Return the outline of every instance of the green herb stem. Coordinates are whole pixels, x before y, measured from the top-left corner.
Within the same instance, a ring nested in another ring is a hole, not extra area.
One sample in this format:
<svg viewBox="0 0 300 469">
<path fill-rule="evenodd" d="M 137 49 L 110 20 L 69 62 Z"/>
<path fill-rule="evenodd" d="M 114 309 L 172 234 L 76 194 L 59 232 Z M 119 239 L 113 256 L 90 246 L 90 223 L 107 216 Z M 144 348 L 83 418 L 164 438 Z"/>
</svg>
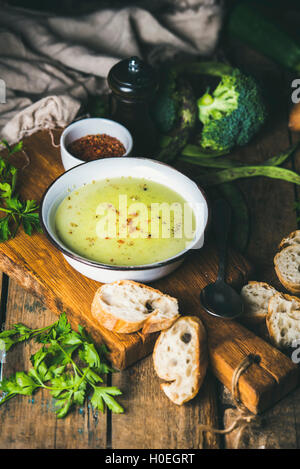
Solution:
<svg viewBox="0 0 300 469">
<path fill-rule="evenodd" d="M 71 364 L 72 364 L 74 371 L 77 375 L 81 375 L 82 377 L 83 373 L 82 372 L 73 360 L 71 355 L 69 355 L 59 343 L 58 341 L 57 344 L 60 349 L 65 355 L 68 359 Z"/>
<path fill-rule="evenodd" d="M 218 157 L 228 153 L 228 151 L 224 151 L 206 152 L 201 147 L 196 145 L 189 144 L 184 147 L 184 148 L 181 155 L 191 157 L 203 158 L 205 159 Z"/>
<path fill-rule="evenodd" d="M 275 156 L 268 159 L 262 164 L 265 166 L 279 166 L 282 164 L 296 151 L 300 144 L 300 141 L 293 145 L 289 148 L 278 155 L 275 155 Z"/>
<path fill-rule="evenodd" d="M 122 392 L 116 387 L 97 386 L 104 381 L 100 375 L 114 371 L 103 360 L 102 355 L 107 353 L 106 348 L 102 345 L 98 351 L 82 326 L 78 326 L 78 333 L 72 330 L 64 312 L 52 325 L 37 329 L 31 329 L 22 324 L 15 324 L 12 329 L 1 332 L 0 339 L 4 342 L 6 351 L 17 343 L 34 338 L 44 346 L 31 357 L 32 367 L 28 373 L 22 372 L 17 372 L 9 378 L 0 382 L 0 389 L 3 393 L 0 405 L 16 395 L 32 395 L 38 388 L 48 389 L 56 401 L 56 418 L 64 418 L 73 406 L 82 405 L 87 398 L 94 408 L 103 412 L 105 405 L 113 412 L 120 413 L 124 410 L 113 397 L 118 395 Z M 82 369 L 75 363 L 76 357 L 88 365 Z M 93 396 L 89 398 L 90 390 L 93 390 Z M 71 371 L 65 370 L 68 365 Z"/>
</svg>

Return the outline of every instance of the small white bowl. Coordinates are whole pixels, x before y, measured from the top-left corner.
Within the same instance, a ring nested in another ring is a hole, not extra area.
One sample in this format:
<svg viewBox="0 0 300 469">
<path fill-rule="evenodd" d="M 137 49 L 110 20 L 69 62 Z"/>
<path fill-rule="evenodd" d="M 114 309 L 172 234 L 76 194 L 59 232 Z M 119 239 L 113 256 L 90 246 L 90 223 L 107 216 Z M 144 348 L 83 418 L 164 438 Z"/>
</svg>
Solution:
<svg viewBox="0 0 300 469">
<path fill-rule="evenodd" d="M 192 249 L 200 249 L 204 243 L 204 235 L 208 220 L 208 205 L 202 190 L 189 178 L 170 166 L 151 159 L 123 157 L 116 158 L 112 157 L 88 162 L 75 167 L 64 173 L 53 182 L 44 194 L 40 207 L 40 217 L 42 228 L 52 244 L 61 251 L 68 263 L 81 274 L 100 282 L 105 283 L 123 279 L 129 279 L 144 282 L 149 282 L 165 276 L 176 269 L 183 261 L 188 252 Z M 192 207 L 194 211 L 196 222 L 195 236 L 187 248 L 171 258 L 153 264 L 133 266 L 120 266 L 103 264 L 83 257 L 68 248 L 58 237 L 55 226 L 55 216 L 57 208 L 70 192 L 94 180 L 102 180 L 108 178 L 118 178 L 122 176 L 141 178 L 157 182 L 178 192 Z"/>
<path fill-rule="evenodd" d="M 75 122 L 66 127 L 61 136 L 60 141 L 61 158 L 65 170 L 68 170 L 85 162 L 84 161 L 72 155 L 67 149 L 69 144 L 78 139 L 87 135 L 104 134 L 117 138 L 124 146 L 127 152 L 123 156 L 127 155 L 131 152 L 133 143 L 132 137 L 129 131 L 122 125 L 112 120 L 101 118 L 87 118 Z"/>
</svg>

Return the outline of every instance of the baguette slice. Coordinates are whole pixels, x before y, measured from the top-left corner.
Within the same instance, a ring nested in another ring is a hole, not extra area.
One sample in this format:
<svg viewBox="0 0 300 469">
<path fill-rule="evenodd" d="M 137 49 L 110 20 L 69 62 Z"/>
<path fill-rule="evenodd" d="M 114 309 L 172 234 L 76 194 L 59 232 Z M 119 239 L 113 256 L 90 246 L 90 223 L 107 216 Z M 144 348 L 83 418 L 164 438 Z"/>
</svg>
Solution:
<svg viewBox="0 0 300 469">
<path fill-rule="evenodd" d="M 278 293 L 272 297 L 269 302 L 269 309 L 266 321 L 267 327 L 272 340 L 277 347 L 284 349 L 291 347 L 294 340 L 300 340 L 300 302 L 299 298 L 285 294 Z"/>
<path fill-rule="evenodd" d="M 278 247 L 279 251 L 280 250 L 286 247 L 294 245 L 300 245 L 300 230 L 296 230 L 288 235 L 287 237 L 283 238 Z"/>
<path fill-rule="evenodd" d="M 271 297 L 277 293 L 276 289 L 264 282 L 251 281 L 241 289 L 241 296 L 244 302 L 245 310 L 243 317 L 247 322 L 255 323 L 259 323 L 264 321 L 267 315 L 268 311 L 268 304 Z"/>
<path fill-rule="evenodd" d="M 206 337 L 206 331 L 200 319 L 196 317 L 186 316 L 179 319 L 167 330 L 162 332 L 156 342 L 153 354 L 154 365 L 157 375 L 162 379 L 168 381 L 160 385 L 162 389 L 170 400 L 176 404 L 181 405 L 195 397 L 199 391 L 206 374 L 208 361 Z"/>
<path fill-rule="evenodd" d="M 300 293 L 300 244 L 296 243 L 297 244 L 292 244 L 284 248 L 279 252 L 275 255 L 274 262 L 275 270 L 278 277 L 282 285 L 289 291 L 293 293 Z"/>
<path fill-rule="evenodd" d="M 130 333 L 135 332 L 141 329 L 146 334 L 162 330 L 170 327 L 179 316 L 178 305 L 177 299 L 164 294 L 157 290 L 143 284 L 128 280 L 122 280 L 107 284 L 102 285 L 97 291 L 92 302 L 91 311 L 94 317 L 103 326 L 112 331 L 120 333 Z"/>
</svg>

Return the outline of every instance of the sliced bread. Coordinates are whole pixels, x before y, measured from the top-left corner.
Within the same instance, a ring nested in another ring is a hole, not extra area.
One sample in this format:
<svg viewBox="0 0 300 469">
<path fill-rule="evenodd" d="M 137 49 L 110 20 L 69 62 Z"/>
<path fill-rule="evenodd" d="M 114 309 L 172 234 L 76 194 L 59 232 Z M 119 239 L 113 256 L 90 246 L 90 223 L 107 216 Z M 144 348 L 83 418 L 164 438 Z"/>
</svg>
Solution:
<svg viewBox="0 0 300 469">
<path fill-rule="evenodd" d="M 264 282 L 251 281 L 241 289 L 241 296 L 243 300 L 244 304 L 245 310 L 243 317 L 247 322 L 258 323 L 264 321 L 267 315 L 268 311 L 268 304 L 271 297 L 277 293 L 276 289 Z"/>
<path fill-rule="evenodd" d="M 289 291 L 293 293 L 300 293 L 300 244 L 296 243 L 288 245 L 275 255 L 274 262 L 275 270 L 278 277 L 282 285 Z"/>
<path fill-rule="evenodd" d="M 95 319 L 108 329 L 120 333 L 131 333 L 142 329 L 145 334 L 162 330 L 170 327 L 179 316 L 178 305 L 178 301 L 174 298 L 148 286 L 129 280 L 122 280 L 107 284 L 102 285 L 97 291 L 92 302 L 91 311 Z"/>
<path fill-rule="evenodd" d="M 280 250 L 286 247 L 294 245 L 300 245 L 300 230 L 296 230 L 288 235 L 287 237 L 283 238 L 279 245 L 279 250 Z"/>
<path fill-rule="evenodd" d="M 156 372 L 159 377 L 167 382 L 161 384 L 161 388 L 170 400 L 176 404 L 181 405 L 195 397 L 199 391 L 206 374 L 208 361 L 206 337 L 206 331 L 200 319 L 196 317 L 186 316 L 179 319 L 167 330 L 162 332 L 156 342 L 153 354 L 154 365 Z"/>
<path fill-rule="evenodd" d="M 283 349 L 291 347 L 293 344 L 293 340 L 300 340 L 300 302 L 299 298 L 285 294 L 278 293 L 272 297 L 269 302 L 268 313 L 266 320 L 266 322 L 270 337 L 276 346 Z"/>
</svg>

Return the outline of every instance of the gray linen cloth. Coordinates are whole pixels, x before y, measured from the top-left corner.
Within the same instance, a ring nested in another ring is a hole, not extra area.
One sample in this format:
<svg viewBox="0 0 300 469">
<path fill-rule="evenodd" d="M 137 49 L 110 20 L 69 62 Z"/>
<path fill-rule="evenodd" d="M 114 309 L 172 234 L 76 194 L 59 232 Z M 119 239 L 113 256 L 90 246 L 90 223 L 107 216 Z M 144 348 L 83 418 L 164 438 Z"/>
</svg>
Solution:
<svg viewBox="0 0 300 469">
<path fill-rule="evenodd" d="M 222 21 L 222 2 L 215 0 L 188 0 L 140 1 L 139 6 L 115 7 L 106 7 L 87 15 L 63 17 L 6 6 L 0 1 L 0 135 L 11 143 L 18 141 L 23 137 L 43 128 L 63 127 L 74 119 L 89 94 L 100 94 L 107 90 L 106 77 L 111 67 L 123 58 L 135 55 L 142 57 L 153 64 L 170 59 L 174 59 L 178 54 L 199 55 L 210 55 L 215 48 Z"/>
</svg>

